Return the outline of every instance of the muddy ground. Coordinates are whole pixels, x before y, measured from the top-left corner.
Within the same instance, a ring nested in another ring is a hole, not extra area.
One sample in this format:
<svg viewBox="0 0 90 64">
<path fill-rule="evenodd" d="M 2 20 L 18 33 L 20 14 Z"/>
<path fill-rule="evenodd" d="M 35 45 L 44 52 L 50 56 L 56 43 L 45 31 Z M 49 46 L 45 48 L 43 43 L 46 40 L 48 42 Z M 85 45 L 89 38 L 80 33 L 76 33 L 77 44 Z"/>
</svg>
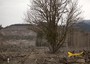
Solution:
<svg viewBox="0 0 90 64">
<path fill-rule="evenodd" d="M 90 64 L 89 62 L 87 63 L 85 62 L 84 58 L 80 58 L 80 61 L 74 58 L 69 58 L 67 56 L 67 52 L 63 51 L 59 51 L 59 52 L 55 54 L 51 54 L 48 49 L 47 47 L 33 47 L 35 46 L 22 47 L 14 45 L 13 46 L 11 45 L 7 45 L 5 46 L 1 46 L 0 49 L 0 64 L 86 64 Z M 71 63 L 67 61 L 69 60 L 68 59 L 70 60 L 68 61 L 73 61 Z M 77 61 L 81 62 L 79 63 L 75 62 Z"/>
</svg>

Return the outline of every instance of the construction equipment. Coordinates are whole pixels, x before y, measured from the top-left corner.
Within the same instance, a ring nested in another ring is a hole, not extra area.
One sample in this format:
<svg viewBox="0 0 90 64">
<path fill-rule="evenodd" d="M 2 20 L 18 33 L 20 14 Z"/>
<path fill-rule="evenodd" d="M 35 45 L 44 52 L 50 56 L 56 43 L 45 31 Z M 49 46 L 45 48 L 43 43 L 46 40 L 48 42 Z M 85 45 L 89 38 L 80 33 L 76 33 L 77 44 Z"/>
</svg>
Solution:
<svg viewBox="0 0 90 64">
<path fill-rule="evenodd" d="M 83 52 L 77 53 L 68 52 L 68 57 L 83 57 Z"/>
</svg>

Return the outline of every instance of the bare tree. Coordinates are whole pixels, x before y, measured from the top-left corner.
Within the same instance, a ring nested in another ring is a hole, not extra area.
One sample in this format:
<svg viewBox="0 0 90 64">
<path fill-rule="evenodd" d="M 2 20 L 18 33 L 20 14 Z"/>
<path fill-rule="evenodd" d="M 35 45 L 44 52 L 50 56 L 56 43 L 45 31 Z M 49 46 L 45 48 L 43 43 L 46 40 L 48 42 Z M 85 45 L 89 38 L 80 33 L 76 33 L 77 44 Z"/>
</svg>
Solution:
<svg viewBox="0 0 90 64">
<path fill-rule="evenodd" d="M 30 23 L 30 24 L 34 24 L 37 25 L 37 29 L 42 32 L 43 32 L 43 33 L 46 37 L 47 43 L 48 41 L 50 51 L 53 53 L 57 52 L 61 46 L 62 46 L 65 41 L 66 36 L 69 28 L 78 21 L 80 20 L 80 16 L 81 12 L 77 6 L 77 1 L 69 0 L 33 0 L 29 10 L 28 9 L 27 14 L 26 21 Z"/>
<path fill-rule="evenodd" d="M 0 30 L 3 28 L 1 24 L 0 26 Z"/>
</svg>

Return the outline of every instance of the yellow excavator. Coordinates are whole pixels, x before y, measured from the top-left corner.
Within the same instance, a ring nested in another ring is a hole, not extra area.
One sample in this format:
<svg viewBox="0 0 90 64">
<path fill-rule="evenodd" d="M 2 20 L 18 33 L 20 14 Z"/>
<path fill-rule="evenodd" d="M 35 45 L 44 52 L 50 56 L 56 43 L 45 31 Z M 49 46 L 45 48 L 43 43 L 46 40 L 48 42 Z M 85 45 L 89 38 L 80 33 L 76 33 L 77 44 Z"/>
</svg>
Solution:
<svg viewBox="0 0 90 64">
<path fill-rule="evenodd" d="M 83 52 L 77 53 L 68 52 L 68 57 L 83 57 Z"/>
</svg>

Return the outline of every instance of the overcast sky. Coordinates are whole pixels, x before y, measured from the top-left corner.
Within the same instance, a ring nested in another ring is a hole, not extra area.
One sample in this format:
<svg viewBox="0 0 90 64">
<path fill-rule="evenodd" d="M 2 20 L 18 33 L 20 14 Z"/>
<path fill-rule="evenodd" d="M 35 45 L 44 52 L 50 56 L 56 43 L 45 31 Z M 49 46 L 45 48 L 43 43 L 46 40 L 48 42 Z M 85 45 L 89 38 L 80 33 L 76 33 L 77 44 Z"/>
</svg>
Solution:
<svg viewBox="0 0 90 64">
<path fill-rule="evenodd" d="M 26 13 L 28 7 L 27 4 L 30 4 L 30 0 L 0 0 L 0 24 L 5 27 L 6 26 L 17 23 L 24 23 L 24 19 L 23 21 L 24 18 L 24 14 Z M 79 5 L 80 5 L 83 7 L 81 8 L 83 12 L 83 17 L 86 19 L 90 19 L 90 8 L 89 10 L 90 6 L 90 0 L 79 0 Z"/>
</svg>

